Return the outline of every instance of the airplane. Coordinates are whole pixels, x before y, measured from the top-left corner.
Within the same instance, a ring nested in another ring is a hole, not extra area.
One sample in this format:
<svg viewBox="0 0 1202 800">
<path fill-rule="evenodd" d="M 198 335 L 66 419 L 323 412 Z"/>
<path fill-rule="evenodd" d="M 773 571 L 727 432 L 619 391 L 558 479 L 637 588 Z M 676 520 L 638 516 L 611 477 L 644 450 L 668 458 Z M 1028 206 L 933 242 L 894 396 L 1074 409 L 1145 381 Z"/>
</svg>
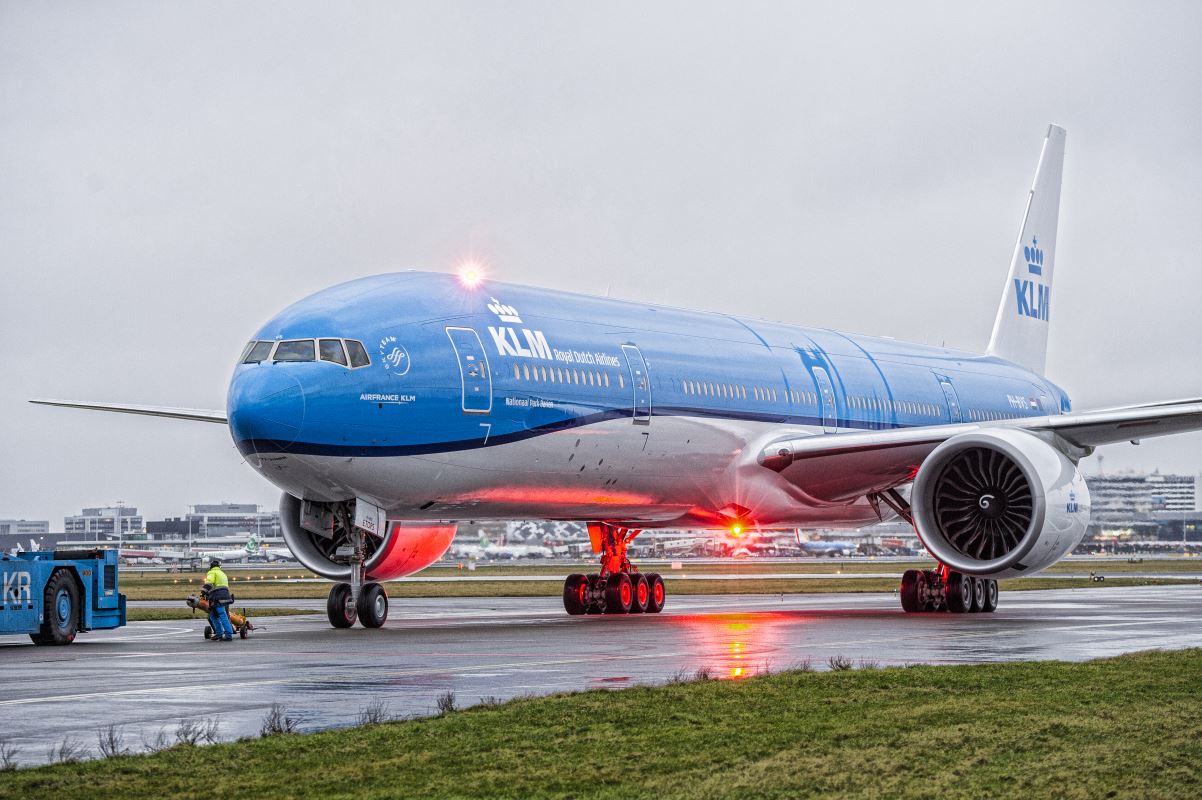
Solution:
<svg viewBox="0 0 1202 800">
<path fill-rule="evenodd" d="M 319 291 L 282 310 L 256 331 L 235 365 L 224 411 L 41 399 L 46 404 L 225 425 L 247 462 L 280 490 L 284 540 L 302 565 L 334 582 L 326 609 L 334 628 L 381 626 L 389 605 L 381 582 L 413 573 L 436 561 L 449 548 L 459 521 L 541 519 L 586 522 L 599 570 L 566 577 L 562 599 L 567 613 L 658 613 L 667 599 L 661 576 L 640 571 L 627 557 L 627 546 L 642 529 L 853 528 L 897 516 L 911 523 L 938 567 L 904 573 L 898 594 L 905 612 L 991 612 L 998 604 L 997 579 L 1038 573 L 1072 550 L 1086 535 L 1091 499 L 1078 465 L 1096 446 L 1202 429 L 1202 398 L 1078 412 L 1063 389 L 1045 376 L 1066 131 L 1053 124 L 1047 130 L 984 353 L 503 283 L 471 270 L 453 274 L 409 271 L 365 277 Z"/>
<path fill-rule="evenodd" d="M 224 562 L 238 562 L 247 561 L 253 558 L 263 558 L 269 561 L 292 558 L 291 554 L 286 547 L 273 548 L 259 541 L 252 533 L 241 547 L 221 549 L 149 548 L 131 543 L 116 543 L 120 558 L 139 562 L 144 561 L 152 563 L 175 562 L 207 562 L 215 559 Z"/>
<path fill-rule="evenodd" d="M 796 545 L 807 555 L 831 557 L 832 558 L 848 556 L 858 552 L 859 548 L 856 543 L 849 541 L 828 540 L 820 539 L 808 539 L 803 536 L 801 529 L 796 529 L 795 534 Z"/>
<path fill-rule="evenodd" d="M 495 559 L 550 558 L 554 555 L 552 549 L 541 545 L 523 545 L 497 544 L 493 542 L 485 535 L 481 534 L 477 545 L 459 544 L 451 546 L 450 551 L 454 557 L 476 560 L 482 558 Z"/>
</svg>

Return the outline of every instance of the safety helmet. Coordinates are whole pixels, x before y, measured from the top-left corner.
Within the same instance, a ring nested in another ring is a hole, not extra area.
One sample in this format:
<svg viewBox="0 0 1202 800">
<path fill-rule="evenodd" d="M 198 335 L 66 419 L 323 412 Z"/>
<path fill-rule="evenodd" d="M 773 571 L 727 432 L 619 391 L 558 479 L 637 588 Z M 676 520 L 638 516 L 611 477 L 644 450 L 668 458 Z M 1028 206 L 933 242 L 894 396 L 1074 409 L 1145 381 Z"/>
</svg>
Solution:
<svg viewBox="0 0 1202 800">
<path fill-rule="evenodd" d="M 220 567 L 221 562 L 217 559 L 212 559 L 209 564 L 210 568 Z"/>
</svg>

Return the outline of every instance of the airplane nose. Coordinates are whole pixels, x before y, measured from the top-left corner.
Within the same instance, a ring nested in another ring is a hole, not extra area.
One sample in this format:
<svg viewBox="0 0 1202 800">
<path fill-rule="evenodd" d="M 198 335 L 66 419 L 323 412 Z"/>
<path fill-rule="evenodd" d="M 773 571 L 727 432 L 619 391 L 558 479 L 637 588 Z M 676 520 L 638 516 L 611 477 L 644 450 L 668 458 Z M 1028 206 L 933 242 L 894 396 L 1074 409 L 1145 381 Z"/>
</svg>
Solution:
<svg viewBox="0 0 1202 800">
<path fill-rule="evenodd" d="M 227 400 L 227 409 L 230 429 L 236 444 L 244 454 L 283 451 L 296 441 L 304 421 L 305 411 L 305 398 L 301 384 L 285 365 L 260 364 L 241 371 L 232 380 Z"/>
</svg>

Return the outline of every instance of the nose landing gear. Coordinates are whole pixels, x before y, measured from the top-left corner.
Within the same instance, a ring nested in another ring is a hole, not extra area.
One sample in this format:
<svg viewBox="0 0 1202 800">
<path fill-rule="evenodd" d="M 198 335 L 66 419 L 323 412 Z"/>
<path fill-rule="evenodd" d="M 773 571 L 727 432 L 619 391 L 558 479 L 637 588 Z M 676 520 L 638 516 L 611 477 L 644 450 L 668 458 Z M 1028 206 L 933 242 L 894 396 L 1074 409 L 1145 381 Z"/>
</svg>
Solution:
<svg viewBox="0 0 1202 800">
<path fill-rule="evenodd" d="M 656 573 L 640 573 L 630 562 L 627 556 L 627 546 L 641 531 L 604 523 L 590 523 L 588 527 L 594 551 L 601 554 L 601 568 L 599 573 L 569 575 L 564 583 L 563 600 L 565 609 L 570 615 L 598 614 L 660 613 L 667 597 L 663 579 Z"/>
<path fill-rule="evenodd" d="M 382 585 L 373 581 L 365 581 L 364 563 L 366 555 L 363 530 L 356 525 L 348 524 L 350 545 L 339 548 L 338 554 L 348 558 L 351 569 L 350 583 L 339 583 L 332 586 L 327 602 L 327 614 L 330 624 L 335 628 L 351 628 L 357 620 L 366 628 L 380 628 L 386 620 L 388 613 L 388 596 Z"/>
</svg>

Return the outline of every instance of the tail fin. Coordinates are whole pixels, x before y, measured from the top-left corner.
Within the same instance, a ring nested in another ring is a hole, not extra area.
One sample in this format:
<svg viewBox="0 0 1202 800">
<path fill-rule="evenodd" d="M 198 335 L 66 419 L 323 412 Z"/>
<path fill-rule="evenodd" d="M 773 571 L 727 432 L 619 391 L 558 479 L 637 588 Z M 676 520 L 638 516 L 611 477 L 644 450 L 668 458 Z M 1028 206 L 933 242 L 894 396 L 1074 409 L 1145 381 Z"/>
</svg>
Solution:
<svg viewBox="0 0 1202 800">
<path fill-rule="evenodd" d="M 1028 200 L 987 352 L 1042 374 L 1045 368 L 1059 206 L 1066 133 L 1065 129 L 1053 124 L 1049 126 Z"/>
</svg>

